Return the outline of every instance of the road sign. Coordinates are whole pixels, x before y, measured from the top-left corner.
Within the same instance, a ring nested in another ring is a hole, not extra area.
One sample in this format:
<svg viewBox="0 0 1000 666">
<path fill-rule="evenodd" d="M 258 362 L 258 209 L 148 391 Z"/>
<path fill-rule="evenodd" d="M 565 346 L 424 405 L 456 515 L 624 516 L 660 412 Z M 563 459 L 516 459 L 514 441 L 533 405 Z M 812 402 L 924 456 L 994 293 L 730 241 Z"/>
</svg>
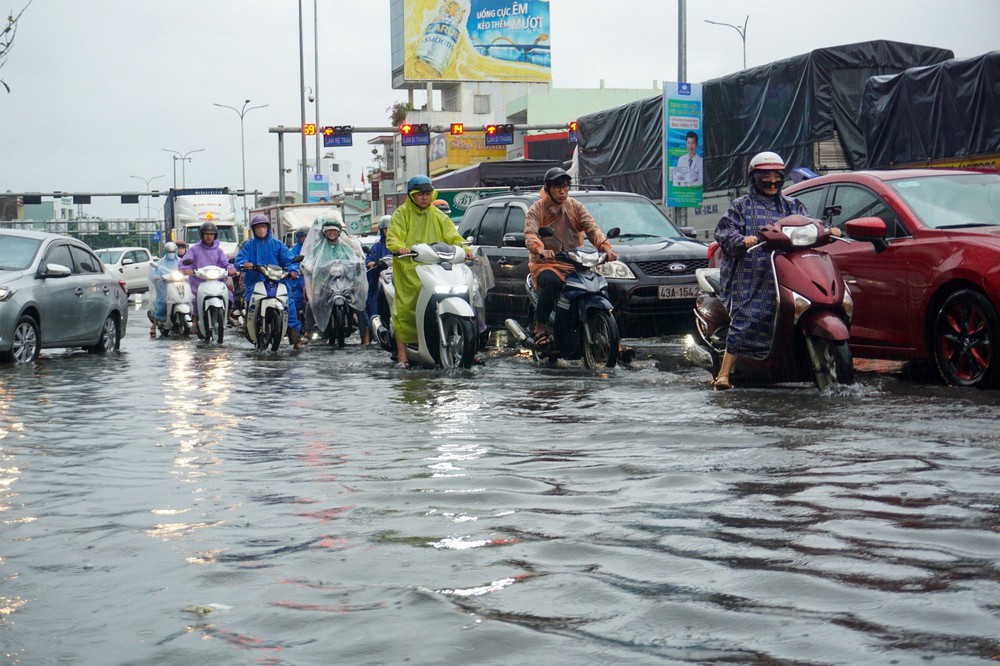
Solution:
<svg viewBox="0 0 1000 666">
<path fill-rule="evenodd" d="M 414 146 L 429 145 L 430 141 L 429 124 L 413 124 L 405 123 L 400 126 L 401 142 L 403 146 Z"/>
<path fill-rule="evenodd" d="M 485 142 L 487 146 L 507 145 L 513 145 L 513 124 L 491 124 L 484 127 L 485 137 Z"/>
<path fill-rule="evenodd" d="M 353 126 L 347 125 L 342 126 L 326 126 L 322 128 L 324 147 L 340 147 L 353 145 Z"/>
<path fill-rule="evenodd" d="M 150 238 L 152 242 L 159 242 L 160 240 L 160 234 L 157 230 L 156 232 L 151 233 Z"/>
</svg>

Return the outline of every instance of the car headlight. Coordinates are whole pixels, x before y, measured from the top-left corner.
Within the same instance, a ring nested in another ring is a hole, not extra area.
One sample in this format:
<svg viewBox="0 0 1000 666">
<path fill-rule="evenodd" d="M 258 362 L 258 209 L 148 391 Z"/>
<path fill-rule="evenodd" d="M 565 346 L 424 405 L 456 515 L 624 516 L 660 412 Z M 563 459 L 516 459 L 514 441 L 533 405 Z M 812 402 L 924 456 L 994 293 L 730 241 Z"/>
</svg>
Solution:
<svg viewBox="0 0 1000 666">
<path fill-rule="evenodd" d="M 616 260 L 602 264 L 592 269 L 599 274 L 606 278 L 623 279 L 633 280 L 637 279 L 634 274 L 624 262 Z"/>
<path fill-rule="evenodd" d="M 8 300 L 16 293 L 15 289 L 7 287 L 0 287 L 0 303 Z"/>
</svg>

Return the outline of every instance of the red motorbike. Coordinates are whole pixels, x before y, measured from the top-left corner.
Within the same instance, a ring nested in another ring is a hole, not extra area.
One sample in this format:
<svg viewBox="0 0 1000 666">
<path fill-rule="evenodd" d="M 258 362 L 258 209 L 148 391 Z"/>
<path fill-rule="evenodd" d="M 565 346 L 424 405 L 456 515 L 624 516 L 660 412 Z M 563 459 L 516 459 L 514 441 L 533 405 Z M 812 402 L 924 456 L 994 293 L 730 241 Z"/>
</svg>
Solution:
<svg viewBox="0 0 1000 666">
<path fill-rule="evenodd" d="M 791 215 L 762 228 L 757 235 L 761 242 L 747 250 L 769 252 L 772 270 L 776 283 L 778 305 L 770 353 L 761 360 L 740 357 L 732 372 L 741 381 L 774 383 L 812 381 L 821 390 L 833 384 L 854 384 L 853 360 L 848 344 L 850 323 L 853 313 L 853 301 L 839 270 L 829 255 L 815 249 L 839 239 L 820 222 L 801 215 Z M 694 311 L 698 333 L 704 345 L 698 344 L 688 350 L 688 358 L 717 375 L 725 350 L 730 318 L 720 294 L 722 290 L 719 281 L 720 247 L 714 242 L 709 249 L 709 268 L 696 270 L 696 275 L 702 292 L 697 298 Z"/>
</svg>

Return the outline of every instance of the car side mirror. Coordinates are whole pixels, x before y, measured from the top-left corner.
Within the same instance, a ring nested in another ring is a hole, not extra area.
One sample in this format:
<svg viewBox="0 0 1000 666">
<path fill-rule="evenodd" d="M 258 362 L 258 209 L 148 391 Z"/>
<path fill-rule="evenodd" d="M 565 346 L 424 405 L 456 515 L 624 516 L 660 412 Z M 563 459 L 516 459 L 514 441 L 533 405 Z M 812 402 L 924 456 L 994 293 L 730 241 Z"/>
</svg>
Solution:
<svg viewBox="0 0 1000 666">
<path fill-rule="evenodd" d="M 512 232 L 504 235 L 502 239 L 502 245 L 505 247 L 525 247 L 525 234 L 522 232 Z"/>
<path fill-rule="evenodd" d="M 135 263 L 133 259 L 127 258 L 122 260 L 122 265 L 124 266 L 129 265 Z"/>
<path fill-rule="evenodd" d="M 62 278 L 70 276 L 72 272 L 70 268 L 64 265 L 53 263 L 47 263 L 39 273 L 40 277 L 45 278 Z"/>
<path fill-rule="evenodd" d="M 678 228 L 681 233 L 685 236 L 689 238 L 696 239 L 697 237 L 697 231 L 693 227 L 687 226 L 683 226 Z"/>
<path fill-rule="evenodd" d="M 845 225 L 846 232 L 849 237 L 855 240 L 872 242 L 876 253 L 880 253 L 888 249 L 888 242 L 886 239 L 887 229 L 887 225 L 881 218 L 875 217 L 864 217 L 848 221 Z"/>
</svg>

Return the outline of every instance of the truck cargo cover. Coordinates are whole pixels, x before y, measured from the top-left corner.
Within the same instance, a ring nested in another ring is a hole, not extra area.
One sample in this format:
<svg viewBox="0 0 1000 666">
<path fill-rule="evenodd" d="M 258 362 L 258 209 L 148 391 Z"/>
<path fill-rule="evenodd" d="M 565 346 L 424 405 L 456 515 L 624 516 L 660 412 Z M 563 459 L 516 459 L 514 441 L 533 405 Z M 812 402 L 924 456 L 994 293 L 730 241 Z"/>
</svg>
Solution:
<svg viewBox="0 0 1000 666">
<path fill-rule="evenodd" d="M 440 176 L 433 178 L 433 184 L 436 189 L 452 188 L 541 185 L 546 170 L 556 166 L 564 166 L 561 160 L 509 160 L 507 161 L 489 161 L 474 165 Z"/>
<path fill-rule="evenodd" d="M 789 168 L 804 166 L 814 168 L 812 147 L 815 142 L 831 139 L 837 131 L 852 166 L 866 163 L 864 142 L 860 122 L 861 98 L 866 80 L 873 75 L 895 74 L 914 66 L 936 64 L 954 57 L 950 50 L 882 40 L 819 49 L 703 83 L 703 152 L 706 192 L 745 186 L 747 165 L 754 153 L 772 149 L 783 156 Z M 578 118 L 580 181 L 602 184 L 608 189 L 635 192 L 662 201 L 663 120 L 662 95 Z"/>
<path fill-rule="evenodd" d="M 942 161 L 1000 153 L 1000 50 L 973 58 L 953 60 L 930 66 L 909 69 L 897 75 L 873 77 L 865 85 L 862 102 L 862 120 L 867 156 L 866 168 L 886 168 L 902 165 L 924 165 Z"/>
</svg>

